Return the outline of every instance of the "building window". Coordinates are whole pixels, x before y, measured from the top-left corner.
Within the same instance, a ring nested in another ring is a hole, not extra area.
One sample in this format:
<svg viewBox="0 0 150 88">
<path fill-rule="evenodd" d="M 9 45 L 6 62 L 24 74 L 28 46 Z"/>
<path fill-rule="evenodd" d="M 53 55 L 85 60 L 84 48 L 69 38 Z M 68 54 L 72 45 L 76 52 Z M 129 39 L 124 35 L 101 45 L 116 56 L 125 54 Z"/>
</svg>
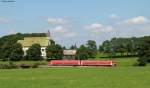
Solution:
<svg viewBox="0 0 150 88">
<path fill-rule="evenodd" d="M 46 51 L 44 50 L 46 49 L 42 49 L 42 52 Z"/>
</svg>

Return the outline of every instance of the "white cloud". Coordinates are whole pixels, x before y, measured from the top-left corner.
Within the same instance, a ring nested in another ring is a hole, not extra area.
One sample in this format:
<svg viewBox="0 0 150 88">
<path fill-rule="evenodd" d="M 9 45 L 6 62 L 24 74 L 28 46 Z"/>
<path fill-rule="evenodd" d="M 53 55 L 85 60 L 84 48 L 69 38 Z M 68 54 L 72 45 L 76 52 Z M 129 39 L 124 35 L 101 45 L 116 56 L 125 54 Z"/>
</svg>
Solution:
<svg viewBox="0 0 150 88">
<path fill-rule="evenodd" d="M 103 25 L 97 22 L 98 23 L 94 23 L 85 27 L 88 29 L 97 29 L 102 28 Z"/>
<path fill-rule="evenodd" d="M 67 20 L 62 18 L 51 18 L 49 17 L 45 20 L 50 24 L 58 25 L 67 23 Z"/>
<path fill-rule="evenodd" d="M 13 21 L 11 20 L 6 18 L 0 17 L 0 23 L 11 23 Z"/>
<path fill-rule="evenodd" d="M 85 28 L 89 30 L 89 31 L 94 33 L 97 34 L 105 32 L 113 32 L 114 30 L 114 28 L 113 27 L 108 25 L 109 26 L 106 26 L 97 22 L 95 23 L 94 23 L 90 25 L 85 26 Z"/>
<path fill-rule="evenodd" d="M 148 22 L 149 21 L 146 17 L 142 16 L 139 16 L 132 18 L 125 21 L 123 22 L 126 24 L 132 25 L 133 23 L 133 25 L 136 24 L 134 25 L 139 24 L 144 24 Z"/>
<path fill-rule="evenodd" d="M 85 28 L 96 33 L 100 32 L 103 27 L 103 25 L 97 22 L 98 23 L 94 23 L 90 25 L 85 26 Z"/>
<path fill-rule="evenodd" d="M 68 38 L 75 37 L 77 34 L 74 32 L 73 32 L 62 26 L 57 26 L 56 28 L 52 29 L 52 33 L 53 32 L 58 35 L 64 37 Z"/>
<path fill-rule="evenodd" d="M 58 26 L 52 30 L 57 33 L 63 33 L 63 34 L 67 32 L 67 30 L 62 26 Z"/>
<path fill-rule="evenodd" d="M 107 26 L 104 31 L 109 32 L 113 32 L 114 30 L 115 29 L 111 26 Z"/>
</svg>

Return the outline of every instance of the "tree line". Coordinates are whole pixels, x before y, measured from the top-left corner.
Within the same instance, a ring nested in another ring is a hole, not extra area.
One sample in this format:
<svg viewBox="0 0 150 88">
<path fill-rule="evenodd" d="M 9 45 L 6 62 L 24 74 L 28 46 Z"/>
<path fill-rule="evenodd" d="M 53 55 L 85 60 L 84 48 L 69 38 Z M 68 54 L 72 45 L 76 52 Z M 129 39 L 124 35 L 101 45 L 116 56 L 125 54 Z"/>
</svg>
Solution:
<svg viewBox="0 0 150 88">
<path fill-rule="evenodd" d="M 138 52 L 138 49 L 140 45 L 141 41 L 142 38 L 139 38 L 134 37 L 130 38 L 112 38 L 111 40 L 107 40 L 102 43 L 103 44 L 99 46 L 99 52 L 112 55 L 113 57 L 118 56 L 137 56 Z"/>
<path fill-rule="evenodd" d="M 128 56 L 138 56 L 139 58 L 139 64 L 144 65 L 150 62 L 150 55 L 149 57 L 150 51 L 149 46 L 150 44 L 149 39 L 150 41 L 150 36 L 144 36 L 146 37 L 135 38 L 137 37 L 127 38 L 112 38 L 111 40 L 107 40 L 97 47 L 97 45 L 95 41 L 93 40 L 88 40 L 85 45 L 81 45 L 78 47 L 75 45 L 73 45 L 69 48 L 72 49 L 76 49 L 77 51 L 76 59 L 93 59 L 95 58 L 97 54 L 101 53 L 106 54 L 110 57 L 114 57 L 121 56 L 121 57 Z M 41 46 L 38 44 L 33 44 L 28 50 L 26 54 L 26 56 L 24 56 L 24 53 L 23 53 L 21 44 L 18 44 L 17 41 L 24 38 L 25 37 L 45 37 L 46 35 L 45 33 L 41 33 L 25 34 L 18 33 L 16 34 L 5 36 L 0 38 L 0 58 L 6 60 L 19 60 L 23 58 L 25 59 L 23 60 L 40 60 L 42 59 L 41 54 Z M 47 58 L 50 59 L 62 59 L 63 57 L 63 50 L 67 48 L 65 48 L 58 44 L 55 44 L 55 41 L 51 40 L 51 45 L 46 48 Z"/>
</svg>

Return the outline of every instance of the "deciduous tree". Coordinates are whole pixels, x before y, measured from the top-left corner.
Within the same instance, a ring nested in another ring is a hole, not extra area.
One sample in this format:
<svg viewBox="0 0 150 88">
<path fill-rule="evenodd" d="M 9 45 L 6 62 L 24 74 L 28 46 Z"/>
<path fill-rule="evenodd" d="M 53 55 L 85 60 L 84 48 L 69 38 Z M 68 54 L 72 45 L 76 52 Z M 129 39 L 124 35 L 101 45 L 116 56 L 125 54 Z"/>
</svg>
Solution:
<svg viewBox="0 0 150 88">
<path fill-rule="evenodd" d="M 95 57 L 97 53 L 97 46 L 95 41 L 93 40 L 88 40 L 86 44 L 88 50 L 89 58 L 95 58 Z"/>
<path fill-rule="evenodd" d="M 88 59 L 89 58 L 88 49 L 86 46 L 82 45 L 78 48 L 77 53 L 77 58 L 81 60 L 86 59 Z"/>
<path fill-rule="evenodd" d="M 61 45 L 57 44 L 51 44 L 53 45 L 49 45 L 46 49 L 47 54 L 47 58 L 52 59 L 62 59 L 63 55 L 63 47 L 62 49 Z"/>
<path fill-rule="evenodd" d="M 138 62 L 139 60 L 139 65 L 143 65 L 142 66 L 146 65 L 146 63 L 150 63 L 150 37 L 145 37 L 147 38 L 143 38 L 145 39 L 141 41 L 143 41 L 139 48 L 139 52 L 138 53 L 139 57 Z"/>
<path fill-rule="evenodd" d="M 26 52 L 26 59 L 29 60 L 36 60 L 34 61 L 41 60 L 42 59 L 41 54 L 41 46 L 38 44 L 34 44 L 30 47 L 29 48 Z"/>
<path fill-rule="evenodd" d="M 24 54 L 23 50 L 22 49 L 22 45 L 18 43 L 17 43 L 13 45 L 12 46 L 12 50 L 10 56 L 10 60 L 14 61 L 18 61 L 22 59 Z"/>
</svg>

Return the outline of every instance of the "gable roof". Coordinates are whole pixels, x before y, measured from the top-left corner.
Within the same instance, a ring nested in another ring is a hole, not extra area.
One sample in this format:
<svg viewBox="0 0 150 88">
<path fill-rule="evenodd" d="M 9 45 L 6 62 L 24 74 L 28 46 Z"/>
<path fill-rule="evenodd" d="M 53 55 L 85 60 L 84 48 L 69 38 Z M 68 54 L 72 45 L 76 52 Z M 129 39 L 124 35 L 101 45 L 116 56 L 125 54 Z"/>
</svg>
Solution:
<svg viewBox="0 0 150 88">
<path fill-rule="evenodd" d="M 34 44 L 40 44 L 41 46 L 45 46 L 45 47 L 51 44 L 50 43 L 50 42 L 48 37 L 26 37 L 22 40 L 18 40 L 18 43 L 22 44 L 23 47 L 29 47 L 33 45 Z"/>
</svg>

